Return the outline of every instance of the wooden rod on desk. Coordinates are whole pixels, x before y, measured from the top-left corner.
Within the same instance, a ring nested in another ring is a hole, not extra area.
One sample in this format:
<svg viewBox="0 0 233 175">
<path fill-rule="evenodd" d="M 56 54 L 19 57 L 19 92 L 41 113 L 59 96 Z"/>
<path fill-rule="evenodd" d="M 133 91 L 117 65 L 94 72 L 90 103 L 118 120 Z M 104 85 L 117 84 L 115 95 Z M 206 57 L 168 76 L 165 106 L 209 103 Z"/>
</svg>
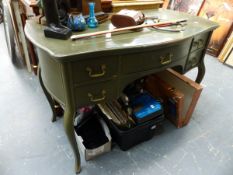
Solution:
<svg viewBox="0 0 233 175">
<path fill-rule="evenodd" d="M 187 19 L 179 19 L 181 20 L 177 20 L 162 22 L 150 24 L 145 24 L 134 26 L 125 27 L 121 28 L 117 28 L 108 30 L 101 31 L 89 33 L 76 35 L 72 35 L 71 38 L 72 40 L 83 39 L 81 38 L 86 38 L 99 35 L 103 35 L 103 34 L 119 32 L 123 31 L 136 29 L 148 27 L 162 27 L 178 24 L 183 22 L 187 22 Z"/>
</svg>

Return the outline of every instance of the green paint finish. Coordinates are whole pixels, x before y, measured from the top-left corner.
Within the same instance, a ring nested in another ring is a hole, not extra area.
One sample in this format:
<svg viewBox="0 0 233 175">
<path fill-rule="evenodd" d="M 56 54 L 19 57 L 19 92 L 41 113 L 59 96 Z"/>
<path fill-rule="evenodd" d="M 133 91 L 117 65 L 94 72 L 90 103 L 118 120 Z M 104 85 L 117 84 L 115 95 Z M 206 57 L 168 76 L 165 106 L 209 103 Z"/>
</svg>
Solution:
<svg viewBox="0 0 233 175">
<path fill-rule="evenodd" d="M 69 40 L 59 40 L 44 37 L 43 26 L 37 24 L 33 21 L 27 21 L 25 29 L 26 36 L 37 48 L 41 73 L 39 78 L 44 91 L 53 111 L 53 103 L 51 99 L 56 99 L 59 103 L 63 104 L 64 110 L 64 126 L 66 134 L 74 153 L 75 161 L 75 171 L 80 173 L 80 156 L 75 137 L 73 123 L 77 108 L 86 105 L 101 102 L 109 99 L 118 97 L 124 87 L 131 82 L 146 75 L 161 71 L 167 68 L 176 68 L 180 73 L 184 73 L 193 68 L 198 66 L 198 73 L 196 81 L 201 82 L 205 73 L 204 56 L 212 31 L 219 26 L 215 23 L 201 18 L 178 12 L 160 9 L 145 11 L 146 16 L 156 16 L 165 20 L 188 19 L 188 23 L 184 32 L 164 32 L 151 30 L 147 28 L 137 32 L 129 31 L 122 34 L 115 34 L 109 38 L 102 36 L 92 38 L 73 41 Z M 84 33 L 105 30 L 110 27 L 109 21 L 94 29 L 89 29 L 81 33 Z M 55 115 L 52 119 L 55 120 Z"/>
<path fill-rule="evenodd" d="M 100 55 L 107 54 L 106 51 L 110 51 L 112 54 L 118 52 L 127 53 L 129 49 L 137 49 L 150 46 L 165 44 L 184 39 L 189 38 L 198 34 L 201 32 L 205 32 L 210 31 L 217 27 L 217 23 L 198 17 L 194 16 L 184 13 L 161 9 L 156 10 L 150 10 L 144 11 L 146 16 L 157 16 L 162 19 L 167 21 L 172 20 L 184 19 L 188 19 L 188 24 L 184 32 L 166 32 L 151 30 L 149 28 L 145 28 L 139 32 L 126 31 L 127 34 L 113 34 L 111 38 L 107 38 L 104 36 L 99 36 L 94 38 L 77 40 L 76 41 L 66 40 L 66 41 L 48 38 L 45 38 L 43 31 L 44 26 L 38 24 L 34 21 L 27 21 L 27 26 L 26 24 L 25 31 L 26 35 L 32 43 L 44 50 L 53 56 L 56 60 L 61 61 L 68 61 L 70 60 L 69 56 L 78 55 L 75 59 L 79 59 L 92 56 L 92 54 Z M 75 34 L 87 33 L 110 29 L 111 27 L 110 23 L 106 22 L 95 29 L 90 29 Z"/>
</svg>

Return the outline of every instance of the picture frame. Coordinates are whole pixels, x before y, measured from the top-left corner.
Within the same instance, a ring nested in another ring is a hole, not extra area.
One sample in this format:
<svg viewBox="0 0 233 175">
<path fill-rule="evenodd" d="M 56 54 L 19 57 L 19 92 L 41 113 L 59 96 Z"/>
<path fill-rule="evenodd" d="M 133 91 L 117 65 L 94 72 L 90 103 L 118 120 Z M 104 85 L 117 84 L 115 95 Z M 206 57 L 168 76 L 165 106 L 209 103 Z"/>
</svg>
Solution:
<svg viewBox="0 0 233 175">
<path fill-rule="evenodd" d="M 232 31 L 229 38 L 228 36 L 226 43 L 225 42 L 224 46 L 219 55 L 218 58 L 220 62 L 224 62 L 226 59 L 228 55 L 231 50 L 231 49 L 233 46 L 233 33 Z"/>
<path fill-rule="evenodd" d="M 233 49 L 232 47 L 230 51 L 227 56 L 228 57 L 224 60 L 224 64 L 225 64 L 233 68 Z"/>
<path fill-rule="evenodd" d="M 164 3 L 167 9 L 171 9 L 177 11 L 184 12 L 194 15 L 198 15 L 200 11 L 200 10 L 203 5 L 205 1 L 206 0 L 165 0 Z"/>
<path fill-rule="evenodd" d="M 216 22 L 220 25 L 219 26 L 213 33 L 211 38 L 206 52 L 213 56 L 218 57 L 231 32 L 233 28 L 233 12 L 232 14 L 233 8 L 233 1 L 231 0 L 205 0 L 205 2 L 200 11 L 199 16 Z"/>
</svg>

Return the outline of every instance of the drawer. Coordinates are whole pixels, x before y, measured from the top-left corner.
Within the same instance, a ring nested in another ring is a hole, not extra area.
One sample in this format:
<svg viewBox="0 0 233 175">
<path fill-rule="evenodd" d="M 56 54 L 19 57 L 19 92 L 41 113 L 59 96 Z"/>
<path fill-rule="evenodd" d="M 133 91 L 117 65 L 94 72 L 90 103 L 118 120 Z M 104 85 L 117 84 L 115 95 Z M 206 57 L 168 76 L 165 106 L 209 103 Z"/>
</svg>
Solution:
<svg viewBox="0 0 233 175">
<path fill-rule="evenodd" d="M 108 81 L 100 83 L 98 83 L 86 86 L 81 86 L 76 88 L 75 91 L 75 95 L 78 107 L 84 106 L 87 105 L 99 103 L 108 100 L 118 97 L 118 81 L 116 80 L 112 81 Z"/>
<path fill-rule="evenodd" d="M 195 36 L 192 43 L 191 52 L 196 50 L 199 49 L 204 48 L 207 43 L 208 38 L 209 34 L 210 33 L 205 33 Z"/>
<path fill-rule="evenodd" d="M 191 39 L 179 43 L 176 45 L 159 48 L 155 48 L 154 50 L 141 51 L 138 53 L 129 54 L 127 55 L 123 55 L 121 59 L 121 69 L 124 75 L 125 74 L 132 73 L 140 71 L 144 71 L 159 67 L 165 67 L 172 64 L 174 62 L 175 62 L 188 54 L 191 43 Z"/>
<path fill-rule="evenodd" d="M 79 84 L 90 81 L 98 80 L 97 81 L 110 79 L 117 76 L 118 72 L 118 67 L 119 69 L 118 62 L 118 57 L 116 56 L 109 56 L 107 57 L 102 57 L 92 58 L 84 60 L 79 61 L 71 64 L 72 70 L 72 72 L 74 76 L 74 83 Z"/>
<path fill-rule="evenodd" d="M 194 67 L 196 67 L 200 60 L 203 54 L 204 50 L 202 49 L 203 50 L 199 50 L 191 53 L 187 61 L 186 66 L 186 70 L 188 70 Z"/>
</svg>

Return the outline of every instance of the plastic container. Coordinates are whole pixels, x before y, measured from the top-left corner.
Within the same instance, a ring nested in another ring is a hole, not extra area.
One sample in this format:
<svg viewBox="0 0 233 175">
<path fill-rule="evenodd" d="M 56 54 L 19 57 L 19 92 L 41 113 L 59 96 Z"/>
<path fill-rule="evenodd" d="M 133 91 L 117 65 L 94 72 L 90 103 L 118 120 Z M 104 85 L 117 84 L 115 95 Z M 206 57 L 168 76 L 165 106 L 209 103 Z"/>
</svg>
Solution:
<svg viewBox="0 0 233 175">
<path fill-rule="evenodd" d="M 151 120 L 140 124 L 135 126 L 135 127 L 125 130 L 122 130 L 116 126 L 113 122 L 107 119 L 106 118 L 107 121 L 113 141 L 115 141 L 121 149 L 125 151 L 134 146 L 144 141 L 151 139 L 154 135 L 159 134 L 163 131 L 163 128 L 162 123 L 164 119 L 164 115 L 161 115 Z"/>
</svg>

